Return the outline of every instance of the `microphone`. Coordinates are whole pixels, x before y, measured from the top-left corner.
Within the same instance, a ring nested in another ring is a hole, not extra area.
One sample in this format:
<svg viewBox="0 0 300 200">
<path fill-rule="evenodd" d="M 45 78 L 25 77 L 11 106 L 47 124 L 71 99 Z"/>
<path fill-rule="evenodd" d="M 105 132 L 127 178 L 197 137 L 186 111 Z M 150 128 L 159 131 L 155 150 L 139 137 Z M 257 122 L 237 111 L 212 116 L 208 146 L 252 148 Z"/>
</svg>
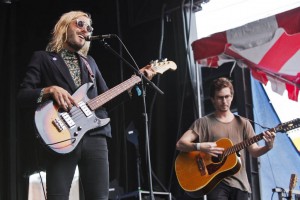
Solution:
<svg viewBox="0 0 300 200">
<path fill-rule="evenodd" d="M 97 40 L 107 39 L 110 38 L 115 37 L 115 34 L 104 34 L 106 35 L 102 35 L 90 36 L 90 35 L 85 38 L 86 41 L 90 41 Z"/>
</svg>

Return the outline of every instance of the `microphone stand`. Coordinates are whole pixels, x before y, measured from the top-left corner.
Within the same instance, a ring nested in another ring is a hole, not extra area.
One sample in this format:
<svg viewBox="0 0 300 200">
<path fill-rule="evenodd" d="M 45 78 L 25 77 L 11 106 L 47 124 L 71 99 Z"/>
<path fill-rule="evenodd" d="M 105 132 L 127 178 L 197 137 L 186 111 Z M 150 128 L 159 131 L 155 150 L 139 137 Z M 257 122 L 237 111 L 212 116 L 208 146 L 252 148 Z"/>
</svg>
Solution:
<svg viewBox="0 0 300 200">
<path fill-rule="evenodd" d="M 123 61 L 134 70 L 134 72 L 142 78 L 142 87 L 143 95 L 142 93 L 144 109 L 145 125 L 145 126 L 146 148 L 148 168 L 149 187 L 150 199 L 152 200 L 156 199 L 154 197 L 152 182 L 152 172 L 150 154 L 149 136 L 148 119 L 146 105 L 146 101 L 145 96 L 146 98 L 146 93 L 144 87 L 144 81 L 148 84 L 152 86 L 155 90 L 161 94 L 164 94 L 160 89 L 143 74 L 137 69 L 133 66 L 125 59 L 113 49 L 110 46 L 103 38 L 100 42 L 103 46 Z"/>
</svg>

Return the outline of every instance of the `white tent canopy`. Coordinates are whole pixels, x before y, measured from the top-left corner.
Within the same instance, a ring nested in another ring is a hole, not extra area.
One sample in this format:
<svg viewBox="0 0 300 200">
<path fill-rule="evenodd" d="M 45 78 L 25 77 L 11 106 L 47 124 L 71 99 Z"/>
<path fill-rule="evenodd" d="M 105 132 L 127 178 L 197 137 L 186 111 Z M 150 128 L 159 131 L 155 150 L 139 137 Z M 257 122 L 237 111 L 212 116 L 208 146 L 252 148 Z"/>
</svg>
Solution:
<svg viewBox="0 0 300 200">
<path fill-rule="evenodd" d="M 290 99 L 297 101 L 300 85 L 300 28 L 300 7 L 292 10 L 249 23 L 243 26 L 214 34 L 208 37 L 197 40 L 192 43 L 195 60 L 203 66 L 213 67 L 217 67 L 226 62 L 230 62 L 234 61 L 238 62 L 239 66 L 244 66 L 250 69 L 253 77 L 265 85 L 269 80 L 272 84 L 272 88 L 275 92 L 282 93 L 286 88 Z"/>
</svg>

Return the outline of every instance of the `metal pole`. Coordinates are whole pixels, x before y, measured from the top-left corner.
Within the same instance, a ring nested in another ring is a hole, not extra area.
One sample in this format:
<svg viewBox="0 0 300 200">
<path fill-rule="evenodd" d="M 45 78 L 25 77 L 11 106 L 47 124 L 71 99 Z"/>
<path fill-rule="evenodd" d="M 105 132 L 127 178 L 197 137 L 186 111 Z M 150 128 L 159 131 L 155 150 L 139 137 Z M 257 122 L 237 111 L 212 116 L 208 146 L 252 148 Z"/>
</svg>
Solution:
<svg viewBox="0 0 300 200">
<path fill-rule="evenodd" d="M 197 63 L 195 64 L 196 68 L 195 70 L 196 72 L 196 77 L 197 91 L 197 95 L 198 111 L 198 116 L 199 118 L 202 117 L 202 109 L 201 96 L 202 96 L 201 94 L 203 90 L 202 85 L 202 73 L 201 68 L 202 66 Z M 205 194 L 203 197 L 203 200 L 207 200 L 207 196 Z"/>
</svg>

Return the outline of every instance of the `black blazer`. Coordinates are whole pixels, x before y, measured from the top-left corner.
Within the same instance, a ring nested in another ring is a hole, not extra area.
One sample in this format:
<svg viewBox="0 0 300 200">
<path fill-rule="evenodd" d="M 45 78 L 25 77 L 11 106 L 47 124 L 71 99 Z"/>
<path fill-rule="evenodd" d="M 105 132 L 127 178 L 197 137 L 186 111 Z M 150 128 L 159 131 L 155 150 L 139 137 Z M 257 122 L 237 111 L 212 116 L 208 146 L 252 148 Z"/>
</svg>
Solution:
<svg viewBox="0 0 300 200">
<path fill-rule="evenodd" d="M 72 95 L 77 89 L 67 66 L 62 58 L 59 54 L 53 52 L 39 51 L 35 51 L 29 63 L 27 72 L 20 86 L 18 94 L 18 101 L 21 107 L 24 108 L 35 110 L 38 105 L 37 100 L 40 95 L 42 88 L 54 85 L 62 87 L 66 90 Z M 87 94 L 89 98 L 93 98 L 106 91 L 108 88 L 105 81 L 102 76 L 94 59 L 90 55 L 86 58 L 95 77 L 95 87 L 90 88 Z M 89 82 L 92 82 L 86 65 L 81 56 L 80 56 L 79 63 L 81 72 L 81 76 L 82 84 Z M 111 138 L 111 128 L 109 124 L 96 130 L 91 131 L 89 134 L 101 134 Z M 107 118 L 108 116 L 107 112 L 104 108 L 100 108 L 96 110 L 96 115 L 100 118 Z M 33 122 L 33 116 L 32 119 Z"/>
</svg>

